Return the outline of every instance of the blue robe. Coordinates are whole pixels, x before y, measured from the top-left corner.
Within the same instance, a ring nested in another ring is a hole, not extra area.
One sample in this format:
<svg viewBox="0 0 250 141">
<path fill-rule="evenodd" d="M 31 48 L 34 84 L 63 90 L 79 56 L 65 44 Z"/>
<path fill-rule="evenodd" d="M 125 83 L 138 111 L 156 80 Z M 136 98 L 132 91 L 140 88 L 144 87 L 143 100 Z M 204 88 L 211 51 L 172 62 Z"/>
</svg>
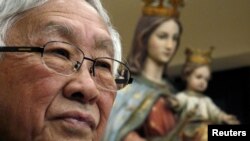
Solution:
<svg viewBox="0 0 250 141">
<path fill-rule="evenodd" d="M 109 120 L 108 124 L 104 138 L 104 141 L 120 141 L 130 132 L 140 127 L 143 123 L 147 117 L 153 106 L 160 97 L 168 97 L 166 96 L 173 94 L 169 91 L 173 90 L 173 88 L 167 81 L 165 85 L 162 85 L 156 84 L 152 82 L 141 76 L 137 76 L 139 77 L 134 77 L 134 82 L 118 92 Z"/>
</svg>

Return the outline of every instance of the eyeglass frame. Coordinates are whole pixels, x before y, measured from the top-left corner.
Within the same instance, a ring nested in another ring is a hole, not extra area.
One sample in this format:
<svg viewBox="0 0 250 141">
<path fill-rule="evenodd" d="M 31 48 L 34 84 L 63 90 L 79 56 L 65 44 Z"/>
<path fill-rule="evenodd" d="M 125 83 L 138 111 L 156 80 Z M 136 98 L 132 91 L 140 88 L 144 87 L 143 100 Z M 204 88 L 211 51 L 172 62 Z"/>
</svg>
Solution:
<svg viewBox="0 0 250 141">
<path fill-rule="evenodd" d="M 61 41 L 49 41 L 41 47 L 37 46 L 29 46 L 31 47 L 25 46 L 0 46 L 0 52 L 37 52 L 41 53 L 41 57 L 43 57 L 44 52 L 44 48 L 48 45 L 47 44 L 55 42 L 65 43 L 69 45 L 71 45 L 80 50 L 83 55 L 82 61 L 81 62 L 77 61 L 77 65 L 80 64 L 76 70 L 75 72 L 78 72 L 80 69 L 84 60 L 85 59 L 92 62 L 92 67 L 89 68 L 92 69 L 93 75 L 94 77 L 95 75 L 95 70 L 94 66 L 97 60 L 101 58 L 112 59 L 110 60 L 116 61 L 121 64 L 125 66 L 129 72 L 130 74 L 129 79 L 115 79 L 116 84 L 123 84 L 128 83 L 125 85 L 131 84 L 133 82 L 133 78 L 131 76 L 130 70 L 128 66 L 124 63 L 113 58 L 105 57 L 98 57 L 94 59 L 88 58 L 90 57 L 85 57 L 85 55 L 83 51 L 79 48 L 67 42 Z"/>
</svg>

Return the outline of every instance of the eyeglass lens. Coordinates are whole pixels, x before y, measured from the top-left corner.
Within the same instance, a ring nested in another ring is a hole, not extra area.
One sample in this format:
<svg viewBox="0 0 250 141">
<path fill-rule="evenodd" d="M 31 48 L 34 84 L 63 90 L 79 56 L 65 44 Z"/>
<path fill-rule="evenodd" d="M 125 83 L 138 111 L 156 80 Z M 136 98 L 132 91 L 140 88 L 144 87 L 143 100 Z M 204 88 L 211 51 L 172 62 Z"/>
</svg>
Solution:
<svg viewBox="0 0 250 141">
<path fill-rule="evenodd" d="M 60 74 L 65 75 L 69 75 L 74 73 L 79 70 L 82 63 L 83 63 L 84 57 L 84 53 L 78 48 L 70 44 L 63 42 L 50 42 L 45 45 L 43 54 L 42 55 L 43 61 L 46 66 L 53 71 Z M 95 83 L 101 88 L 108 90 L 115 91 L 120 89 L 124 87 L 128 84 L 128 80 L 130 76 L 129 71 L 125 64 L 111 58 L 103 57 L 101 57 L 94 60 L 93 68 L 92 77 Z"/>
</svg>

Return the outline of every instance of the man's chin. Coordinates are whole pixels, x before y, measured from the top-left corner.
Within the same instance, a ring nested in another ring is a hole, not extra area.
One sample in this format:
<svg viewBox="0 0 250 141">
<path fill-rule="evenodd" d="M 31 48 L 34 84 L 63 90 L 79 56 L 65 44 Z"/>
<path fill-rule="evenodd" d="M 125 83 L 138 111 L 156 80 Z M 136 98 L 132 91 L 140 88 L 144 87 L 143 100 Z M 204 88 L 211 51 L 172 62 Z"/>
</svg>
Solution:
<svg viewBox="0 0 250 141">
<path fill-rule="evenodd" d="M 32 141 L 93 141 L 94 134 L 93 134 L 91 130 L 80 130 L 82 129 L 78 127 L 76 128 L 71 128 L 66 125 L 68 124 L 63 123 L 65 124 L 59 125 L 61 126 L 57 125 L 51 126 L 44 128 L 42 132 L 39 133 L 41 134 L 36 135 L 35 139 Z"/>
</svg>

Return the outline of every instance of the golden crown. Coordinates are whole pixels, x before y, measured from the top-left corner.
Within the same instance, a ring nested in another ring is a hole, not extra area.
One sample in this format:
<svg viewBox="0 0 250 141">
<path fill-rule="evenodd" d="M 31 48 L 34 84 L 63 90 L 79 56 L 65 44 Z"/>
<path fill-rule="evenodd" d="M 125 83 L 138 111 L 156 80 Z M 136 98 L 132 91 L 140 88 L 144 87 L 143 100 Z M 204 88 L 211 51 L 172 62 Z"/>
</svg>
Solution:
<svg viewBox="0 0 250 141">
<path fill-rule="evenodd" d="M 144 15 L 153 16 L 158 16 L 175 17 L 179 17 L 179 8 L 180 6 L 184 6 L 184 0 L 169 0 L 166 2 L 167 0 L 143 0 L 145 4 L 143 8 L 143 13 Z"/>
<path fill-rule="evenodd" d="M 205 50 L 190 48 L 186 48 L 185 55 L 186 53 L 186 63 L 194 63 L 204 65 L 209 65 L 211 63 L 212 59 L 212 52 L 214 49 L 214 47 L 210 47 L 210 49 L 205 51 Z"/>
</svg>

